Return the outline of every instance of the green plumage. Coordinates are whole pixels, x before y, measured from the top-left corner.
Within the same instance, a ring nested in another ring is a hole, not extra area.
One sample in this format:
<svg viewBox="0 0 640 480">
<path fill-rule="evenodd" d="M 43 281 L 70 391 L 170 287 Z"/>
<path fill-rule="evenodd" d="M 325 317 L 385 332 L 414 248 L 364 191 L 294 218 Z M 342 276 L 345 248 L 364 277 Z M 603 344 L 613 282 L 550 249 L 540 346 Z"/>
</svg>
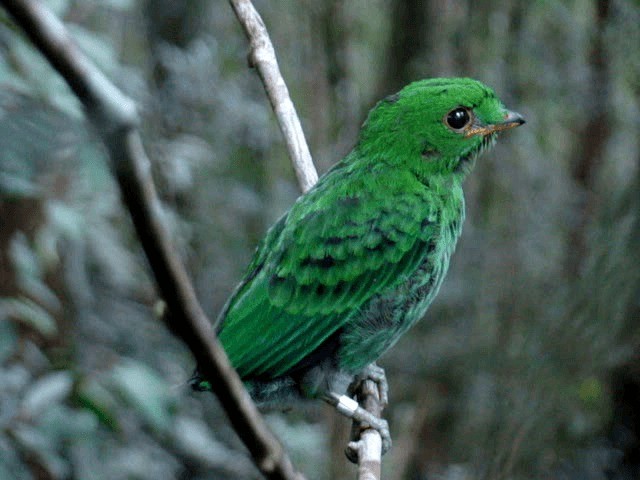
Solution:
<svg viewBox="0 0 640 480">
<path fill-rule="evenodd" d="M 230 359 L 256 400 L 262 403 L 276 402 L 278 396 L 316 396 L 344 389 L 350 380 L 389 348 L 407 328 L 424 315 L 442 283 L 464 219 L 463 180 L 472 167 L 478 154 L 493 143 L 497 131 L 523 124 L 522 118 L 506 110 L 491 89 L 472 79 L 432 79 L 411 83 L 397 94 L 380 101 L 369 114 L 353 150 L 305 193 L 269 231 L 259 246 L 243 280 L 220 315 L 217 333 Z"/>
</svg>

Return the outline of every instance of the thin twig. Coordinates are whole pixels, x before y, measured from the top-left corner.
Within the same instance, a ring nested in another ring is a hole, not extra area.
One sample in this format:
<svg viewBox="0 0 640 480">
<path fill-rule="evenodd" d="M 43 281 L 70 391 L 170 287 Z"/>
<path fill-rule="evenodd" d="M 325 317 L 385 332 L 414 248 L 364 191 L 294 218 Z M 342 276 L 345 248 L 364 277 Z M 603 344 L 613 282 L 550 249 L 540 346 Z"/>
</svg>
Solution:
<svg viewBox="0 0 640 480">
<path fill-rule="evenodd" d="M 274 49 L 265 26 L 259 14 L 249 0 L 230 0 L 231 5 L 249 40 L 250 46 L 249 60 L 251 65 L 255 67 L 262 81 L 283 135 L 301 190 L 306 193 L 317 181 L 318 176 L 299 120 L 294 106 L 289 95 L 288 89 L 280 72 Z"/>
<path fill-rule="evenodd" d="M 277 118 L 288 149 L 289 155 L 295 170 L 301 190 L 306 193 L 317 181 L 318 177 L 294 106 L 283 78 L 279 69 L 275 51 L 263 21 L 250 0 L 229 0 L 232 7 L 247 36 L 250 46 L 249 57 L 250 65 L 256 68 Z M 360 437 L 357 443 L 358 453 L 358 480 L 379 480 L 381 467 L 381 436 L 375 429 L 365 429 L 360 431 Z M 358 398 L 363 408 L 379 417 L 382 412 L 376 385 L 373 381 L 368 380 L 361 383 Z"/>
<path fill-rule="evenodd" d="M 261 472 L 269 479 L 301 479 L 278 441 L 268 429 L 214 334 L 209 321 L 199 305 L 192 285 L 183 265 L 175 253 L 161 219 L 161 207 L 150 173 L 150 164 L 143 147 L 137 127 L 138 121 L 134 102 L 119 91 L 79 49 L 68 34 L 64 26 L 51 11 L 35 0 L 1 0 L 2 4 L 46 58 L 63 77 L 82 103 L 90 120 L 100 134 L 110 154 L 111 165 L 120 187 L 123 201 L 127 206 L 163 298 L 171 315 L 165 316 L 169 328 L 185 342 L 194 355 L 202 372 L 210 381 L 237 434 L 244 442 Z"/>
</svg>

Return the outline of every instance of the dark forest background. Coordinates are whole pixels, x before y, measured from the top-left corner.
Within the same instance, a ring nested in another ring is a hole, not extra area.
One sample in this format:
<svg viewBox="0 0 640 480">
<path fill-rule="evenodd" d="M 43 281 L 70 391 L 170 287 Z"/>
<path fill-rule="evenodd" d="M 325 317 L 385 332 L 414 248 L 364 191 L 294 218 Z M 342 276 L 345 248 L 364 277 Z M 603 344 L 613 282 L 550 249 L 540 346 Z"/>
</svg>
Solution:
<svg viewBox="0 0 640 480">
<path fill-rule="evenodd" d="M 525 115 L 528 124 L 503 136 L 495 150 L 481 158 L 466 185 L 467 221 L 449 275 L 425 319 L 382 359 L 391 385 L 391 406 L 386 410 L 395 444 L 383 460 L 384 479 L 449 480 L 494 479 L 622 480 L 640 478 L 640 3 L 636 0 L 499 1 L 427 0 L 255 0 L 271 35 L 319 171 L 323 172 L 348 151 L 370 106 L 412 80 L 435 76 L 472 76 L 492 86 L 508 107 Z M 192 393 L 186 384 L 194 366 L 190 353 L 157 321 L 154 284 L 106 164 L 106 155 L 65 84 L 0 9 L 0 479 L 210 479 L 259 478 L 212 395 Z M 48 0 L 86 52 L 118 86 L 139 102 L 144 136 L 173 237 L 190 270 L 206 310 L 213 319 L 245 269 L 258 239 L 300 194 L 275 121 L 256 73 L 247 68 L 247 42 L 227 2 L 204 0 Z M 286 414 L 269 414 L 269 423 L 287 445 L 296 464 L 313 479 L 355 478 L 355 470 L 343 456 L 350 424 L 325 405 L 312 404 Z"/>
</svg>

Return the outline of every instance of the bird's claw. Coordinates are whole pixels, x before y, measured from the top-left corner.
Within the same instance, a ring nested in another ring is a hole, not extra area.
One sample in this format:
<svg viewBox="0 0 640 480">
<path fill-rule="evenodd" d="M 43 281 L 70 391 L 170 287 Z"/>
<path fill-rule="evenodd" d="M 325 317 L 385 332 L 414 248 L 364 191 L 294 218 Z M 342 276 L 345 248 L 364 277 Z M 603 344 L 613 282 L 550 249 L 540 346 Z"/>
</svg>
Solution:
<svg viewBox="0 0 640 480">
<path fill-rule="evenodd" d="M 345 449 L 345 454 L 347 458 L 351 463 L 355 464 L 359 464 L 360 449 L 362 445 L 362 440 L 351 440 Z"/>
<path fill-rule="evenodd" d="M 388 400 L 389 388 L 386 376 L 385 370 L 379 366 L 375 363 L 371 363 L 365 370 L 364 372 L 367 378 L 373 381 L 377 385 L 379 396 L 379 403 L 381 408 L 384 409 L 388 404 Z"/>
<path fill-rule="evenodd" d="M 370 364 L 359 374 L 355 378 L 349 387 L 348 394 L 353 397 L 360 386 L 365 380 L 370 380 L 374 382 L 378 389 L 379 403 L 381 408 L 384 409 L 388 404 L 388 400 L 389 388 L 384 369 L 374 362 Z"/>
<path fill-rule="evenodd" d="M 354 424 L 351 434 L 351 440 L 348 444 L 345 450 L 345 454 L 349 461 L 355 464 L 359 463 L 359 457 L 362 444 L 361 436 L 365 429 L 373 429 L 377 431 L 381 438 L 381 455 L 385 454 L 390 450 L 392 443 L 388 422 L 384 419 L 372 415 L 366 423 Z M 372 422 L 373 418 L 376 420 Z"/>
<path fill-rule="evenodd" d="M 346 457 L 353 463 L 358 463 L 361 450 L 363 446 L 362 435 L 367 429 L 373 429 L 379 433 L 381 441 L 381 454 L 383 455 L 391 448 L 392 442 L 388 422 L 377 415 L 388 405 L 388 385 L 384 369 L 373 363 L 365 368 L 361 373 L 357 375 L 349 387 L 346 395 L 330 394 L 324 400 L 333 405 L 340 413 L 352 419 L 351 440 L 345 450 Z M 370 395 L 377 393 L 377 400 L 378 407 L 375 414 L 361 407 L 357 400 L 365 391 Z M 368 387 L 364 384 L 369 379 L 376 387 Z M 375 388 L 378 392 L 372 392 L 370 388 Z"/>
</svg>

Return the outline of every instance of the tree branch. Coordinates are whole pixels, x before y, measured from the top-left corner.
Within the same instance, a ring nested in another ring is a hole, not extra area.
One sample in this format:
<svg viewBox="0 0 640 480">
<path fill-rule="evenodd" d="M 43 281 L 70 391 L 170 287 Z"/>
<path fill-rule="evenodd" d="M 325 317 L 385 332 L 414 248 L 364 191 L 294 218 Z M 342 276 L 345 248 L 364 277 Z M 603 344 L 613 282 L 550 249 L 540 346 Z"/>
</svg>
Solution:
<svg viewBox="0 0 640 480">
<path fill-rule="evenodd" d="M 250 65 L 256 67 L 277 118 L 281 130 L 302 191 L 306 192 L 316 183 L 318 178 L 301 125 L 287 88 L 279 69 L 274 49 L 263 21 L 250 0 L 229 0 L 231 5 L 249 40 L 250 48 L 249 57 Z M 358 480 L 379 480 L 381 473 L 381 436 L 375 429 L 360 429 L 358 441 L 351 444 L 358 453 Z M 362 381 L 356 395 L 362 407 L 380 418 L 382 410 L 377 386 L 372 380 Z"/>
<path fill-rule="evenodd" d="M 96 128 L 109 152 L 111 167 L 118 181 L 123 201 L 129 210 L 135 227 L 163 298 L 167 304 L 170 314 L 165 316 L 168 327 L 186 343 L 196 359 L 202 372 L 210 381 L 235 430 L 247 447 L 260 471 L 269 479 L 301 479 L 302 475 L 296 472 L 279 442 L 268 429 L 214 334 L 210 323 L 199 304 L 185 268 L 175 253 L 161 219 L 161 207 L 150 173 L 150 163 L 145 153 L 137 127 L 138 120 L 134 102 L 119 91 L 79 49 L 68 34 L 65 27 L 52 12 L 35 0 L 1 0 L 2 4 L 55 69 L 60 73 L 82 103 L 91 122 Z"/>
<path fill-rule="evenodd" d="M 249 0 L 230 0 L 231 5 L 248 38 L 250 45 L 249 60 L 251 66 L 255 67 L 262 81 L 283 135 L 301 190 L 306 193 L 317 181 L 318 176 L 299 120 L 294 106 L 290 98 L 288 89 L 280 72 L 274 49 L 265 26 L 259 14 Z"/>
<path fill-rule="evenodd" d="M 355 422 L 351 428 L 356 430 L 356 435 L 357 441 L 350 442 L 349 447 L 352 451 L 357 452 L 357 461 L 358 467 L 357 480 L 380 480 L 381 476 L 381 469 L 382 443 L 380 433 L 376 430 L 372 428 L 363 428 Z M 377 417 L 381 418 L 383 408 L 380 399 L 379 390 L 376 384 L 373 380 L 367 379 L 360 383 L 359 388 L 356 392 L 356 397 L 361 407 Z"/>
</svg>

